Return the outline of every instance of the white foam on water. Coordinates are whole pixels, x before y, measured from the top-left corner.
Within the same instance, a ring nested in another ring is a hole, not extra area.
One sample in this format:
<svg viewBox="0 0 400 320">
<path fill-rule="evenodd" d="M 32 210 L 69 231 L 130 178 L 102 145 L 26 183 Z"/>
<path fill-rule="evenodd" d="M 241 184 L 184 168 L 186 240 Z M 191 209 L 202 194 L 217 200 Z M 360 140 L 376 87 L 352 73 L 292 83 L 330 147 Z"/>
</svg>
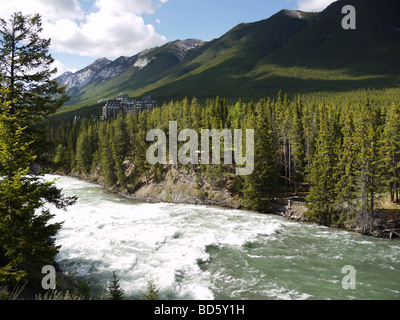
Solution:
<svg viewBox="0 0 400 320">
<path fill-rule="evenodd" d="M 66 271 L 75 272 L 77 276 L 89 277 L 103 273 L 105 285 L 114 270 L 121 278 L 121 284 L 128 296 L 146 292 L 147 282 L 151 277 L 160 289 L 161 295 L 178 299 L 214 299 L 209 273 L 200 269 L 198 261 L 206 262 L 211 258 L 206 251 L 207 246 L 241 246 L 249 241 L 253 241 L 260 235 L 271 235 L 281 228 L 279 223 L 262 215 L 246 212 L 201 206 L 168 204 L 142 204 L 130 202 L 102 192 L 100 187 L 70 178 L 61 177 L 56 185 L 63 189 L 66 195 L 78 194 L 79 201 L 65 212 L 54 208 L 51 210 L 56 216 L 53 221 L 64 223 L 57 237 L 57 244 L 62 246 L 57 258 Z M 46 176 L 50 180 L 56 176 Z"/>
<path fill-rule="evenodd" d="M 78 202 L 66 211 L 51 209 L 55 215 L 54 222 L 64 222 L 56 238 L 57 244 L 62 246 L 57 258 L 64 270 L 85 278 L 96 287 L 104 288 L 112 277 L 112 272 L 116 270 L 127 298 L 139 298 L 147 289 L 147 282 L 151 277 L 160 290 L 160 297 L 168 299 L 190 299 L 209 300 L 220 297 L 281 299 L 350 298 L 349 293 L 342 293 L 340 285 L 343 265 L 354 265 L 358 271 L 357 297 L 395 297 L 400 269 L 400 247 L 397 242 L 388 242 L 365 237 L 345 231 L 330 229 L 312 224 L 301 224 L 278 217 L 237 210 L 228 210 L 215 207 L 161 203 L 157 204 L 137 203 L 104 192 L 102 187 L 67 177 L 46 176 L 47 181 L 58 177 L 57 185 L 69 196 L 74 195 L 80 196 Z M 379 273 L 377 278 L 368 276 L 372 269 Z M 374 290 L 366 286 L 370 282 Z"/>
<path fill-rule="evenodd" d="M 301 293 L 296 290 L 290 290 L 284 287 L 281 287 L 275 286 L 273 288 L 264 291 L 265 296 L 271 298 L 271 299 L 282 300 L 304 300 L 311 299 L 313 296 L 309 294 L 305 293 Z"/>
</svg>

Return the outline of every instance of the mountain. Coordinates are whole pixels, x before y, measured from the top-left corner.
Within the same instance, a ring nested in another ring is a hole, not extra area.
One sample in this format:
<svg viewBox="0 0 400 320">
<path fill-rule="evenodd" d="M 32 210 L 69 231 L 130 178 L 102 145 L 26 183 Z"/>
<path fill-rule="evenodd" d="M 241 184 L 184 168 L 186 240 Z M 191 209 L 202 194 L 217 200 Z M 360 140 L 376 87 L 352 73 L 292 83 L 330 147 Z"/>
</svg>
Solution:
<svg viewBox="0 0 400 320">
<path fill-rule="evenodd" d="M 100 71 L 112 62 L 106 58 L 100 58 L 87 67 L 75 73 L 67 72 L 62 75 L 57 80 L 62 84 L 67 86 L 67 90 L 71 88 L 75 88 L 80 89 L 89 84 L 93 81 L 93 79 L 97 77 L 101 77 Z"/>
<path fill-rule="evenodd" d="M 70 105 L 78 102 L 87 101 L 86 97 L 97 99 L 98 93 L 104 91 L 104 87 L 113 86 L 115 85 L 109 81 L 126 72 L 123 78 L 129 75 L 137 73 L 151 64 L 153 67 L 145 69 L 147 73 L 151 73 L 151 69 L 156 69 L 156 73 L 164 69 L 163 65 L 169 67 L 181 62 L 185 57 L 187 52 L 203 44 L 203 41 L 196 39 L 189 39 L 185 40 L 178 40 L 167 44 L 160 48 L 158 47 L 145 50 L 138 54 L 130 57 L 120 57 L 114 61 L 111 61 L 106 58 L 101 58 L 97 60 L 90 65 L 75 73 L 67 72 L 56 78 L 61 85 L 66 85 L 67 92 L 71 97 Z M 119 92 L 119 88 L 113 91 L 114 95 Z M 104 98 L 104 95 L 99 94 L 98 98 Z M 118 87 L 122 84 L 118 83 Z"/>
<path fill-rule="evenodd" d="M 163 97 L 170 95 L 179 98 L 193 95 L 200 98 L 204 98 L 219 95 L 231 97 L 250 97 L 257 98 L 263 89 L 259 87 L 257 83 L 251 81 L 252 90 L 244 89 L 250 85 L 248 75 L 256 66 L 258 61 L 279 49 L 289 42 L 293 37 L 309 25 L 315 14 L 297 11 L 283 10 L 268 19 L 253 23 L 242 23 L 231 30 L 221 37 L 203 45 L 190 53 L 182 64 L 170 71 L 168 83 L 158 82 L 144 89 L 143 94 L 147 90 L 152 91 L 156 96 Z M 256 95 L 250 91 L 259 91 Z"/>
<path fill-rule="evenodd" d="M 334 70 L 340 68 L 349 68 L 353 74 L 389 74 L 394 73 L 393 66 L 399 66 L 400 30 L 400 2 L 396 0 L 353 0 L 351 1 L 338 1 L 333 3 L 325 10 L 319 14 L 311 26 L 300 33 L 289 43 L 285 47 L 265 59 L 264 63 L 277 63 L 288 66 L 295 65 L 316 68 L 326 68 Z M 341 21 L 344 16 L 341 12 L 345 4 L 349 4 L 355 7 L 357 15 L 357 30 L 342 30 Z"/>
<path fill-rule="evenodd" d="M 218 95 L 235 99 L 240 98 L 256 99 L 268 96 L 275 96 L 278 91 L 282 90 L 291 94 L 325 91 L 348 91 L 367 88 L 398 88 L 400 63 L 400 2 L 396 0 L 340 0 L 333 3 L 320 13 L 310 13 L 293 10 L 283 10 L 267 19 L 252 23 L 242 23 L 218 38 L 208 42 L 193 39 L 172 41 L 158 48 L 150 49 L 131 57 L 122 57 L 112 62 L 104 58 L 74 74 L 65 74 L 58 78 L 60 84 L 66 84 L 71 98 L 70 104 L 76 105 L 111 97 L 122 91 L 136 97 L 150 92 L 161 101 L 194 96 L 201 98 L 214 97 Z M 343 30 L 341 23 L 343 18 L 342 9 L 346 5 L 354 5 L 357 13 L 357 30 Z"/>
</svg>

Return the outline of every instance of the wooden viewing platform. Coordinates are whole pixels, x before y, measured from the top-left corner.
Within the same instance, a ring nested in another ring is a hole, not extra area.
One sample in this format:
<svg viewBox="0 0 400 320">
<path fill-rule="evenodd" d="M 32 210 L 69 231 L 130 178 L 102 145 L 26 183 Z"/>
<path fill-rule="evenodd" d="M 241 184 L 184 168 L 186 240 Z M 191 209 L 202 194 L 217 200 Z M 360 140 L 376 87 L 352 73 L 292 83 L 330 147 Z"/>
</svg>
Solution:
<svg viewBox="0 0 400 320">
<path fill-rule="evenodd" d="M 304 198 L 297 197 L 287 198 L 288 205 L 289 207 L 293 206 L 304 207 L 306 206 L 307 202 Z"/>
</svg>

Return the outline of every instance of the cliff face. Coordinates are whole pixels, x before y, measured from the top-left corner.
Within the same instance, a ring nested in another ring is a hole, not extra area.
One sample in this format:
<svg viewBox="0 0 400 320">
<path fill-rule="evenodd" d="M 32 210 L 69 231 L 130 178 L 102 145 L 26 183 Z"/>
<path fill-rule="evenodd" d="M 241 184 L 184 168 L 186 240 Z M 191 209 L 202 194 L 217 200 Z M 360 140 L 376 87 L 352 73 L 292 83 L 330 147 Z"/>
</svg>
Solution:
<svg viewBox="0 0 400 320">
<path fill-rule="evenodd" d="M 226 184 L 222 187 L 210 183 L 203 173 L 188 170 L 184 168 L 178 168 L 174 166 L 169 166 L 167 176 L 159 182 L 150 176 L 147 182 L 142 180 L 138 186 L 134 193 L 123 192 L 124 196 L 138 201 L 155 202 L 161 202 L 182 203 L 204 205 L 213 205 L 236 209 L 242 208 L 240 197 L 232 192 L 230 183 L 226 180 Z"/>
<path fill-rule="evenodd" d="M 122 190 L 115 187 L 112 188 L 104 184 L 103 177 L 98 173 L 87 176 L 76 173 L 68 174 L 74 177 L 103 185 L 107 191 L 120 194 L 126 198 L 142 202 L 159 203 L 157 202 L 180 203 L 194 204 L 201 205 L 212 205 L 235 209 L 245 208 L 238 194 L 233 191 L 234 188 L 232 180 L 227 178 L 221 178 L 211 181 L 201 170 L 190 169 L 174 166 L 168 166 L 163 169 L 162 179 L 157 179 L 152 172 L 136 181 L 135 186 L 129 185 L 127 189 Z M 132 164 L 125 163 L 128 176 L 132 170 Z M 135 191 L 128 191 L 132 189 Z"/>
</svg>

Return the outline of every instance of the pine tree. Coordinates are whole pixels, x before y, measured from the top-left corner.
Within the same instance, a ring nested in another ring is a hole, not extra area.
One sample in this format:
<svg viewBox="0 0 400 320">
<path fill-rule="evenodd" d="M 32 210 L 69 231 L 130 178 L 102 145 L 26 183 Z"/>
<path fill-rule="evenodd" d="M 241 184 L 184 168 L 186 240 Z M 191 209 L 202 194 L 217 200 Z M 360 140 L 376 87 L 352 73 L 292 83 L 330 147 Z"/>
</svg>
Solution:
<svg viewBox="0 0 400 320">
<path fill-rule="evenodd" d="M 49 224 L 52 215 L 45 207 L 46 203 L 54 204 L 57 208 L 64 209 L 75 202 L 77 198 L 65 198 L 52 182 L 44 182 L 40 175 L 31 173 L 30 168 L 33 162 L 37 162 L 52 145 L 48 142 L 48 136 L 44 131 L 44 126 L 40 125 L 45 118 L 54 113 L 66 100 L 65 89 L 59 87 L 57 81 L 50 79 L 57 70 L 51 70 L 50 66 L 54 60 L 49 53 L 50 40 L 40 38 L 41 26 L 40 15 L 24 16 L 20 13 L 14 13 L 8 22 L 0 19 L 0 73 L 5 82 L 1 84 L 0 101 L 0 177 L 0 254 L 0 282 L 5 281 L 9 283 L 18 281 L 22 276 L 34 285 L 38 285 L 36 281 L 41 275 L 41 267 L 52 263 L 59 249 L 55 244 L 55 236 L 61 224 Z"/>
<path fill-rule="evenodd" d="M 381 146 L 380 131 L 380 116 L 375 108 L 372 107 L 368 98 L 367 101 L 362 107 L 358 116 L 356 126 L 356 138 L 360 148 L 358 155 L 358 174 L 361 203 L 361 207 L 360 222 L 363 234 L 367 233 L 371 225 L 371 219 L 375 210 L 375 201 L 380 190 L 381 180 L 380 163 L 379 159 Z"/>
<path fill-rule="evenodd" d="M 139 300 L 159 300 L 159 290 L 156 285 L 153 279 L 148 280 L 147 293 L 142 295 L 141 299 Z"/>
<path fill-rule="evenodd" d="M 126 122 L 127 140 L 127 152 L 126 157 L 131 160 L 133 159 L 135 150 L 138 120 L 136 116 L 132 114 L 128 114 L 126 118 Z"/>
<path fill-rule="evenodd" d="M 115 270 L 113 273 L 113 277 L 107 288 L 107 291 L 109 296 L 108 300 L 123 300 L 124 296 L 124 292 L 120 285 L 120 279 L 118 278 L 117 277 Z"/>
<path fill-rule="evenodd" d="M 303 129 L 301 121 L 303 104 L 302 104 L 300 96 L 298 96 L 296 104 L 292 105 L 292 110 L 290 130 L 291 154 L 291 162 L 289 176 L 293 187 L 294 185 L 294 192 L 297 193 L 298 183 L 303 181 L 304 177 L 305 166 L 304 159 L 304 136 Z"/>
<path fill-rule="evenodd" d="M 356 210 L 357 190 L 358 192 L 357 183 L 357 170 L 358 166 L 357 155 L 359 151 L 358 146 L 356 142 L 354 121 L 350 105 L 343 111 L 343 127 L 341 131 L 342 137 L 338 154 L 338 162 L 335 179 L 337 182 L 335 189 L 337 195 L 336 202 L 342 214 L 342 220 L 352 215 Z"/>
<path fill-rule="evenodd" d="M 104 178 L 104 183 L 109 186 L 113 186 L 116 184 L 117 180 L 116 172 L 111 143 L 111 138 L 112 138 L 110 130 L 110 125 L 104 121 L 100 126 L 99 131 L 99 146 L 100 160 L 102 171 Z"/>
<path fill-rule="evenodd" d="M 386 124 L 384 130 L 382 158 L 383 164 L 383 169 L 386 174 L 387 185 L 390 193 L 391 201 L 394 202 L 399 203 L 400 173 L 400 104 L 393 104 L 389 111 L 387 118 Z"/>
<path fill-rule="evenodd" d="M 313 104 L 304 106 L 302 116 L 302 126 L 304 134 L 305 154 L 305 159 L 304 178 L 305 182 L 309 182 L 308 177 L 311 170 L 312 159 L 315 152 L 315 147 L 318 130 L 318 112 L 316 111 L 316 107 L 314 103 Z"/>
<path fill-rule="evenodd" d="M 30 148 L 35 148 L 38 156 L 37 161 L 45 159 L 39 156 L 52 148 L 42 127 L 37 125 L 41 123 L 43 119 L 55 113 L 68 99 L 64 87 L 60 87 L 55 79 L 51 79 L 58 70 L 50 68 L 54 60 L 49 53 L 50 39 L 44 39 L 40 37 L 42 29 L 41 17 L 37 14 L 24 16 L 21 12 L 13 13 L 8 22 L 0 18 L 0 72 L 6 83 L 5 84 L 9 89 L 8 93 L 2 98 L 11 103 L 11 113 L 19 112 L 24 125 L 28 127 L 25 131 L 26 141 L 32 141 Z"/>
<path fill-rule="evenodd" d="M 148 173 L 150 169 L 150 166 L 147 160 L 146 155 L 147 150 L 148 146 L 146 141 L 147 131 L 148 133 L 147 124 L 147 112 L 142 112 L 139 117 L 137 133 L 136 139 L 137 143 L 136 144 L 134 160 L 135 164 L 135 169 L 138 174 L 144 174 L 146 179 L 146 183 L 148 183 Z"/>
<path fill-rule="evenodd" d="M 74 132 L 72 128 L 71 131 L 68 137 L 68 139 L 66 149 L 66 154 L 67 160 L 66 158 L 67 166 L 68 170 L 71 171 L 75 168 L 75 162 L 76 164 L 75 156 L 75 152 L 76 140 L 74 136 Z"/>
<path fill-rule="evenodd" d="M 126 118 L 126 128 L 128 136 L 127 139 L 128 145 L 127 160 L 134 162 L 136 150 L 137 133 L 137 129 L 138 117 L 133 114 L 128 114 Z M 139 178 L 136 171 L 136 165 L 126 178 L 126 183 L 129 190 L 133 191 Z"/>
<path fill-rule="evenodd" d="M 271 201 L 277 191 L 278 186 L 277 175 L 276 159 L 273 146 L 272 132 L 270 128 L 265 110 L 265 101 L 260 101 L 257 107 L 258 114 L 256 118 L 252 117 L 249 117 L 248 128 L 255 127 L 254 164 L 254 169 L 253 173 L 245 177 L 245 181 L 243 193 L 245 201 L 253 208 L 264 212 L 270 208 Z"/>
<path fill-rule="evenodd" d="M 88 133 L 86 128 L 83 128 L 80 133 L 77 140 L 76 151 L 76 155 L 77 169 L 82 173 L 87 174 L 91 171 L 90 170 L 92 162 L 92 155 L 89 140 Z"/>
<path fill-rule="evenodd" d="M 124 117 L 122 113 L 120 113 L 117 118 L 117 119 L 113 124 L 113 132 L 112 147 L 114 160 L 116 168 L 116 172 L 118 183 L 121 189 L 126 188 L 126 181 L 125 172 L 123 164 L 124 161 L 128 152 L 128 134 L 126 130 L 126 125 Z"/>
<path fill-rule="evenodd" d="M 335 151 L 336 139 L 327 107 L 321 107 L 320 114 L 321 119 L 319 133 L 316 144 L 316 151 L 314 155 L 309 176 L 310 187 L 310 191 L 307 197 L 309 211 L 308 216 L 328 227 L 332 224 L 335 213 L 335 201 L 336 197 L 335 192 L 335 168 L 336 164 L 335 160 L 336 156 Z"/>
<path fill-rule="evenodd" d="M 190 124 L 191 122 L 190 128 L 191 128 L 197 132 L 201 132 L 199 130 L 201 126 L 201 117 L 202 109 L 197 99 L 194 97 L 191 102 L 190 109 Z"/>
<path fill-rule="evenodd" d="M 280 154 L 281 152 L 280 169 L 281 173 L 285 178 L 285 186 L 289 189 L 291 178 L 291 160 L 292 148 L 290 136 L 291 126 L 290 122 L 291 112 L 289 102 L 286 94 L 283 100 L 283 102 L 281 97 L 278 98 L 279 112 L 277 119 L 279 128 L 280 143 L 281 147 Z"/>
<path fill-rule="evenodd" d="M 128 151 L 128 134 L 126 125 L 125 118 L 122 112 L 121 112 L 113 123 L 113 142 L 114 148 L 116 155 L 117 158 L 123 161 L 127 155 Z"/>
<path fill-rule="evenodd" d="M 189 101 L 187 97 L 185 97 L 185 98 L 182 102 L 182 118 L 179 119 L 182 124 L 182 125 L 177 127 L 181 129 L 178 129 L 178 132 L 179 131 L 183 129 L 190 128 L 191 124 L 190 110 L 190 106 Z"/>
<path fill-rule="evenodd" d="M 57 147 L 55 155 L 54 162 L 56 166 L 58 169 L 63 170 L 65 169 L 67 165 L 66 156 L 67 153 L 65 148 L 64 145 L 60 144 Z"/>
<path fill-rule="evenodd" d="M 88 134 L 89 151 L 90 155 L 89 160 L 90 164 L 89 165 L 89 173 L 94 172 L 97 170 L 97 166 L 99 165 L 99 145 L 98 136 L 99 122 L 90 122 L 89 124 L 88 131 L 87 136 Z"/>
<path fill-rule="evenodd" d="M 0 189 L 0 282 L 15 283 L 24 278 L 35 283 L 40 274 L 41 268 L 45 265 L 52 264 L 53 260 L 59 249 L 55 244 L 55 236 L 61 225 L 60 223 L 48 224 L 53 216 L 44 206 L 47 202 L 53 204 L 58 208 L 65 208 L 76 201 L 75 197 L 65 198 L 61 195 L 61 191 L 54 186 L 52 182 L 45 182 L 37 176 L 28 175 L 31 163 L 35 160 L 36 156 L 30 148 L 31 142 L 25 142 L 25 133 L 26 127 L 22 127 L 21 114 L 18 110 L 12 107 L 10 103 L 3 103 L 0 108 L 0 162 Z"/>
<path fill-rule="evenodd" d="M 234 107 L 233 107 L 231 112 L 230 115 L 231 128 L 235 129 L 239 129 L 240 127 L 240 119 L 242 118 L 241 107 L 241 102 L 237 102 Z"/>
</svg>

